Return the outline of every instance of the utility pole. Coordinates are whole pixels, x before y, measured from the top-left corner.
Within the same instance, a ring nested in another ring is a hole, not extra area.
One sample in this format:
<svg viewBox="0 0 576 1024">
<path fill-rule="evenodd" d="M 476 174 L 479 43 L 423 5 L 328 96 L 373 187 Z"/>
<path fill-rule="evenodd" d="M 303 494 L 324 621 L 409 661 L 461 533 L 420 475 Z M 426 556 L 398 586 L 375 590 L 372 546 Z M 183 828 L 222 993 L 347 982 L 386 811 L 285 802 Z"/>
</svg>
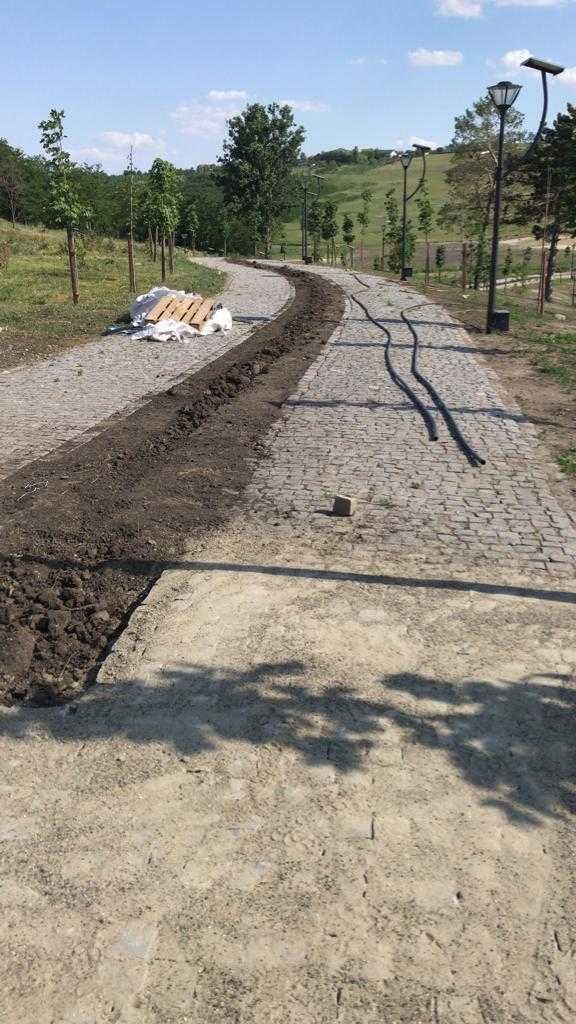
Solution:
<svg viewBox="0 0 576 1024">
<path fill-rule="evenodd" d="M 133 146 L 130 146 L 129 160 L 128 164 L 129 178 L 129 219 L 128 250 L 129 284 L 131 293 L 135 293 L 136 289 L 133 250 L 133 173 L 134 169 L 133 164 Z"/>
</svg>

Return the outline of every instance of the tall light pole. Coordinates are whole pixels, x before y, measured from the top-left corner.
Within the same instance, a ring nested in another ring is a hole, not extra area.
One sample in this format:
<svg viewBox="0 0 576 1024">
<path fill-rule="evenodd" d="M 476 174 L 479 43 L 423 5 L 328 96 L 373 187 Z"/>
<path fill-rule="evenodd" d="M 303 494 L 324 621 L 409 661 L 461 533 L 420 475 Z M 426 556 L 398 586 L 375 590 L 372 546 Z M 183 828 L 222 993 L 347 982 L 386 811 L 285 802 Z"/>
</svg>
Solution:
<svg viewBox="0 0 576 1024">
<path fill-rule="evenodd" d="M 508 331 L 509 316 L 507 311 L 495 311 L 500 223 L 502 200 L 502 186 L 504 173 L 503 162 L 503 154 L 506 114 L 514 104 L 521 90 L 522 86 L 506 81 L 502 81 L 488 88 L 488 93 L 500 117 L 496 171 L 494 187 L 493 229 L 486 326 L 487 333 L 497 330 Z M 541 72 L 544 98 L 543 111 L 538 130 L 529 148 L 518 162 L 513 165 L 514 169 L 527 158 L 538 143 L 545 125 L 548 105 L 548 93 L 547 74 L 558 75 L 563 71 L 564 67 L 530 57 L 522 65 Z"/>
<path fill-rule="evenodd" d="M 423 165 L 421 178 L 416 188 L 409 195 L 407 192 L 407 184 L 408 172 L 413 158 L 415 154 L 410 151 L 404 152 L 400 157 L 400 161 L 404 172 L 403 183 L 403 207 L 402 230 L 401 253 L 401 280 L 406 280 L 412 276 L 412 268 L 406 267 L 407 216 L 407 203 L 420 191 L 424 184 L 426 176 L 426 157 L 431 148 L 418 144 L 414 144 L 414 149 L 422 156 Z"/>
</svg>

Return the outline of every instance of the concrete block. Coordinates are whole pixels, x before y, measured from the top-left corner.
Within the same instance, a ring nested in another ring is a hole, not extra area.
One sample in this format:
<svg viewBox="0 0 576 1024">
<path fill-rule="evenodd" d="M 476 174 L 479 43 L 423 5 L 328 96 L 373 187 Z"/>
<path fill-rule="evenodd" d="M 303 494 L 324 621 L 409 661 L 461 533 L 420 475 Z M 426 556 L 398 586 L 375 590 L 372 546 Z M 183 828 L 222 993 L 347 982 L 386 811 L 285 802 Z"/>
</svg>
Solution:
<svg viewBox="0 0 576 1024">
<path fill-rule="evenodd" d="M 334 499 L 333 507 L 332 511 L 335 516 L 344 517 L 350 517 L 354 513 L 356 504 L 355 499 L 344 495 L 337 495 Z"/>
</svg>

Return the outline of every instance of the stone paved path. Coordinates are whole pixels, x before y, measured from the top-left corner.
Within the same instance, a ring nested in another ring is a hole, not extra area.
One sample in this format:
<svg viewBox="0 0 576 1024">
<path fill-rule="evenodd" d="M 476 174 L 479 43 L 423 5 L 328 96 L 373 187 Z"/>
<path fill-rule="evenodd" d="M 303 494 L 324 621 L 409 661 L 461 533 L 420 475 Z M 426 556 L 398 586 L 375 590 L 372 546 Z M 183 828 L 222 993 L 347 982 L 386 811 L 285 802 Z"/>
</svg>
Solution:
<svg viewBox="0 0 576 1024">
<path fill-rule="evenodd" d="M 244 340 L 262 318 L 267 319 L 277 314 L 290 297 L 291 289 L 286 279 L 274 274 L 263 274 L 250 268 L 224 265 L 222 261 L 219 265 L 229 274 L 229 285 L 218 298 L 239 319 L 230 333 L 212 335 L 191 344 L 135 342 L 124 336 L 101 338 L 68 351 L 58 358 L 27 367 L 21 367 L 0 373 L 0 479 L 30 461 L 48 454 L 64 443 L 75 440 L 114 414 L 132 410 L 144 396 L 161 391 L 180 379 L 201 368 Z"/>
<path fill-rule="evenodd" d="M 425 390 L 410 375 L 411 335 L 398 314 L 408 306 L 427 302 L 424 296 L 371 275 L 360 275 L 367 288 L 346 271 L 330 268 L 315 269 L 362 299 L 363 304 L 392 332 L 392 362 L 435 415 L 440 440 L 430 443 L 420 414 L 391 380 L 384 362 L 385 335 L 349 300 L 344 318 L 321 355 L 308 370 L 269 438 L 269 458 L 260 464 L 246 498 L 246 513 L 257 518 L 275 516 L 279 533 L 313 536 L 334 531 L 334 520 L 317 513 L 330 507 L 333 492 L 348 493 L 360 500 L 359 510 L 353 522 L 337 527 L 350 536 L 356 558 L 394 552 L 415 552 L 426 559 L 471 562 L 510 560 L 525 566 L 571 575 L 576 561 L 576 534 L 572 521 L 551 491 L 550 479 L 559 469 L 544 462 L 538 452 L 536 430 L 510 398 L 499 390 L 496 375 L 478 360 L 473 339 L 445 310 L 431 304 L 411 313 L 421 340 L 420 370 L 436 386 L 468 439 L 486 460 L 484 468 L 472 468 L 457 447 Z"/>
</svg>

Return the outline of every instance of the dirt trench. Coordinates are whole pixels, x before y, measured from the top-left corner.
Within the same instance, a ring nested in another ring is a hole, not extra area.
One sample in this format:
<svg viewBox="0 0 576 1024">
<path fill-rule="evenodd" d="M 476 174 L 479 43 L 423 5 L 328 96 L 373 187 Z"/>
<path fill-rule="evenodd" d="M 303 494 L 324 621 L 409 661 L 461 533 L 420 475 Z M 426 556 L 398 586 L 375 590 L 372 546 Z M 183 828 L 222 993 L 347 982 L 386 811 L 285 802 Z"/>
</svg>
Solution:
<svg viewBox="0 0 576 1024">
<path fill-rule="evenodd" d="M 168 562 L 177 558 L 184 544 L 223 524 L 231 514 L 263 450 L 262 441 L 287 396 L 333 332 L 344 311 L 344 296 L 336 286 L 320 277 L 286 269 L 280 270 L 295 286 L 294 300 L 276 320 L 255 330 L 247 340 L 183 382 L 150 399 L 128 417 L 114 417 L 98 435 L 79 447 L 61 449 L 51 458 L 30 464 L 0 484 L 0 513 L 3 526 L 0 556 L 0 702 L 50 703 L 68 699 L 90 685 L 110 647 Z"/>
</svg>

